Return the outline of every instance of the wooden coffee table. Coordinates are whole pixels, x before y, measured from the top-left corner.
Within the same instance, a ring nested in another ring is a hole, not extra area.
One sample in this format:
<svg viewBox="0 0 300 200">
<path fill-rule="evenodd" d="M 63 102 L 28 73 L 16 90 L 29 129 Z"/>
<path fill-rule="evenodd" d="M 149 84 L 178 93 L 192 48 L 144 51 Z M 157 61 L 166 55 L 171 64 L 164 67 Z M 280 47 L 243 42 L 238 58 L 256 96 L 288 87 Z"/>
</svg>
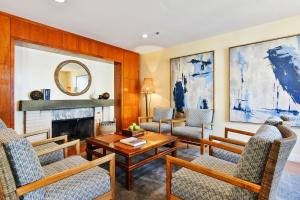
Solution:
<svg viewBox="0 0 300 200">
<path fill-rule="evenodd" d="M 113 134 L 88 138 L 86 141 L 86 145 L 87 159 L 92 161 L 92 155 L 95 155 L 99 157 L 105 156 L 107 150 L 109 151 L 125 157 L 125 162 L 116 161 L 116 165 L 122 169 L 126 171 L 126 185 L 128 190 L 131 190 L 133 185 L 133 170 L 134 170 L 148 163 L 164 156 L 171 153 L 173 157 L 176 156 L 176 143 L 177 137 L 166 135 L 150 132 L 145 132 L 145 136 L 141 136 L 138 138 L 144 139 L 148 142 L 140 147 L 136 148 L 118 142 L 122 139 L 127 137 L 117 134 Z M 154 151 L 154 153 L 142 160 L 138 162 L 133 163 L 133 157 L 143 154 L 150 151 Z M 103 153 L 94 150 L 103 148 Z M 158 148 L 164 147 L 163 150 Z"/>
</svg>

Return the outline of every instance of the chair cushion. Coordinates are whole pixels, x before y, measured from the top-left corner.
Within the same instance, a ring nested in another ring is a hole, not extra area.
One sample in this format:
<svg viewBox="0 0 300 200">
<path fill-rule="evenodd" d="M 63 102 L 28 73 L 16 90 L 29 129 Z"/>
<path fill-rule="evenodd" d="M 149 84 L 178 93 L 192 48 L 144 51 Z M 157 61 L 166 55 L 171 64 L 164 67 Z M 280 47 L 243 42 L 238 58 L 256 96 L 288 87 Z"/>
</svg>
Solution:
<svg viewBox="0 0 300 200">
<path fill-rule="evenodd" d="M 176 126 L 178 127 L 173 127 L 172 134 L 172 135 L 176 136 L 180 136 L 196 139 L 201 139 L 202 133 L 202 128 L 197 127 L 183 126 Z"/>
<path fill-rule="evenodd" d="M 173 117 L 173 108 L 167 108 L 155 107 L 153 111 L 153 122 L 159 122 L 159 120 L 164 119 L 172 119 Z"/>
<path fill-rule="evenodd" d="M 7 127 L 3 120 L 1 118 L 0 121 L 0 129 L 4 128 L 8 128 Z"/>
<path fill-rule="evenodd" d="M 240 159 L 240 154 L 235 153 L 231 152 L 218 148 L 213 147 L 212 150 L 212 156 L 213 156 L 220 159 L 237 164 Z M 220 143 L 225 145 L 230 146 L 241 149 L 244 149 L 244 146 L 237 145 L 233 144 L 231 144 L 224 142 L 220 142 Z"/>
<path fill-rule="evenodd" d="M 262 180 L 262 178 L 271 147 L 272 143 L 276 140 L 282 139 L 281 133 L 279 131 L 275 126 L 267 125 L 262 125 L 258 130 L 255 135 L 251 137 L 246 145 L 239 161 L 237 165 L 237 169 L 234 175 L 239 178 L 255 183 L 260 184 Z"/>
<path fill-rule="evenodd" d="M 209 200 L 232 199 L 236 199 L 236 187 L 232 185 L 204 175 L 200 173 L 189 170 L 184 167 L 173 174 L 172 179 L 172 189 L 171 187 L 172 194 L 183 199 L 196 200 Z M 205 155 L 199 157 L 191 162 L 196 164 L 200 164 L 211 169 L 217 170 L 230 175 L 234 173 L 236 166 L 235 164 L 209 156 Z M 245 192 L 243 195 L 245 198 L 243 199 L 252 199 L 255 194 Z"/>
<path fill-rule="evenodd" d="M 141 122 L 140 127 L 148 131 L 157 132 L 159 132 L 159 123 L 157 122 L 144 122 L 146 123 L 142 123 Z M 170 124 L 162 123 L 161 126 L 161 132 L 166 133 L 166 132 L 170 132 L 171 130 L 171 126 Z"/>
<path fill-rule="evenodd" d="M 64 159 L 64 153 L 63 149 L 62 149 L 40 156 L 39 155 L 39 160 L 42 166 L 58 161 Z M 56 144 L 58 143 L 52 142 L 50 143 L 44 144 L 37 146 L 34 147 L 34 149 L 36 152 L 47 149 L 52 148 L 60 145 Z"/>
<path fill-rule="evenodd" d="M 0 183 L 2 187 L 0 193 L 4 193 L 2 194 L 8 197 L 8 196 L 12 197 L 7 199 L 17 199 L 15 192 L 16 188 L 16 186 L 14 178 L 5 152 L 4 146 L 3 146 L 7 139 L 5 138 L 14 137 L 18 138 L 19 137 L 13 133 L 15 132 L 11 129 L 0 129 Z M 1 196 L 0 194 L 0 198 L 1 200 Z"/>
<path fill-rule="evenodd" d="M 191 109 L 189 108 L 185 110 L 186 120 L 186 124 L 187 126 L 198 127 L 202 127 L 202 124 L 207 123 L 212 123 L 213 117 L 213 110 L 211 109 Z"/>
<path fill-rule="evenodd" d="M 0 136 L 7 156 L 13 176 L 14 176 L 15 182 L 17 187 L 22 186 L 40 179 L 44 177 L 44 174 L 36 153 L 33 148 L 29 141 L 22 137 L 17 135 L 13 130 L 9 135 L 0 134 Z M 34 191 L 27 194 L 22 197 L 24 199 L 43 199 L 45 191 L 43 188 Z"/>
<path fill-rule="evenodd" d="M 55 199 L 71 200 L 75 199 L 86 200 L 94 199 L 98 196 L 106 193 L 110 191 L 110 177 L 108 171 L 105 170 L 99 167 L 95 167 L 57 182 L 46 187 L 45 200 L 57 200 Z M 63 160 L 47 165 L 43 167 L 46 176 L 47 176 L 78 166 L 87 162 L 88 161 L 79 156 L 72 156 Z"/>
</svg>

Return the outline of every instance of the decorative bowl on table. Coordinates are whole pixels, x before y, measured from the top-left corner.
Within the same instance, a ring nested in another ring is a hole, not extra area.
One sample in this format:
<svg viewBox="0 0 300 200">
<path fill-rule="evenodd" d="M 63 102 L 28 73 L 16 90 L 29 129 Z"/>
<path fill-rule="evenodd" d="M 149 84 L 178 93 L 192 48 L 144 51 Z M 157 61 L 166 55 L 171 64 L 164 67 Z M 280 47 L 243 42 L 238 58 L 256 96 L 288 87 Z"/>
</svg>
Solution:
<svg viewBox="0 0 300 200">
<path fill-rule="evenodd" d="M 123 129 L 122 132 L 123 135 L 131 137 L 136 137 L 144 135 L 144 131 L 146 130 L 140 128 L 139 126 L 134 123 L 131 125 L 130 125 L 128 129 Z"/>
</svg>

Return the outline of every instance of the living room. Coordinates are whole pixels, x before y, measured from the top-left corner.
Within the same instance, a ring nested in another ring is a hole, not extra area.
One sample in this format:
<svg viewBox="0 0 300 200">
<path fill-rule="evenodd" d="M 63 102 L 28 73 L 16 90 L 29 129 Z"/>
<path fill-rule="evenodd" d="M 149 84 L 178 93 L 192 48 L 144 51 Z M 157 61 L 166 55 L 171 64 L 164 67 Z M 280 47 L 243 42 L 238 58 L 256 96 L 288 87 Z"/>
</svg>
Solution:
<svg viewBox="0 0 300 200">
<path fill-rule="evenodd" d="M 0 199 L 156 199 L 300 199 L 300 144 L 296 137 L 300 135 L 300 91 L 299 87 L 300 43 L 300 2 L 295 0 L 281 1 L 277 0 L 249 1 L 230 0 L 225 2 L 200 0 L 123 1 L 39 0 L 29 0 L 25 3 L 20 0 L 0 0 L 0 157 Z"/>
</svg>

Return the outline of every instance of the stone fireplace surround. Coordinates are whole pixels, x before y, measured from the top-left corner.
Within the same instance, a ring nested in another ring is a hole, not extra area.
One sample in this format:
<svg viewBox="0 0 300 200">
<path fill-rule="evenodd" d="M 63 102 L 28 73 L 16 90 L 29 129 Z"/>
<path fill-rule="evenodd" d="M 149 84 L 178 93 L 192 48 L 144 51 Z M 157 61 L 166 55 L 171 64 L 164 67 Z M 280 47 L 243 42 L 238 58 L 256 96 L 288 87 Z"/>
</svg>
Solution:
<svg viewBox="0 0 300 200">
<path fill-rule="evenodd" d="M 85 139 L 94 135 L 94 114 L 94 109 L 92 108 L 80 108 L 78 109 L 73 109 L 53 110 L 52 113 L 52 136 L 55 137 L 63 135 L 68 135 L 70 141 L 71 140 L 78 139 L 85 140 Z"/>
<path fill-rule="evenodd" d="M 83 140 L 87 137 L 95 135 L 97 132 L 98 123 L 104 120 L 110 118 L 109 114 L 109 110 L 108 106 L 114 106 L 114 101 L 112 100 L 99 101 L 95 100 L 60 100 L 58 101 L 20 101 L 20 110 L 24 112 L 24 126 L 25 132 L 29 132 L 44 129 L 50 129 L 50 133 L 51 133 L 55 136 L 67 134 L 66 128 L 62 128 L 65 130 L 57 130 L 57 124 L 63 125 L 61 127 L 66 127 L 72 125 L 76 126 L 71 128 L 80 133 L 78 138 Z M 44 136 L 39 136 L 36 138 L 32 138 L 32 140 L 36 140 L 46 137 Z M 55 126 L 55 133 L 53 133 L 53 123 Z M 77 139 L 76 137 L 71 139 Z"/>
</svg>

